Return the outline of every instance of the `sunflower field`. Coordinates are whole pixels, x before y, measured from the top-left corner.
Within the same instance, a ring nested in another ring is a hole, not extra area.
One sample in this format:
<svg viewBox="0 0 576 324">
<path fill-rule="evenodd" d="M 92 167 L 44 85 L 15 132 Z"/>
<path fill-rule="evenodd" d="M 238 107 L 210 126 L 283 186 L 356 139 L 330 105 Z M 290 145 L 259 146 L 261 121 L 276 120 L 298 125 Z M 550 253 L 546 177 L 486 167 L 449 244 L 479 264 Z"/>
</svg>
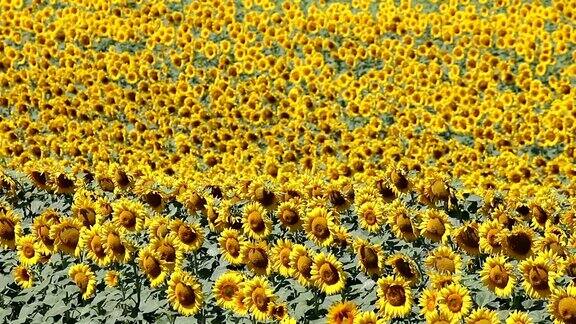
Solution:
<svg viewBox="0 0 576 324">
<path fill-rule="evenodd" d="M 346 323 L 351 324 L 386 323 L 485 324 L 576 323 L 576 0 L 0 0 L 0 323 Z"/>
</svg>

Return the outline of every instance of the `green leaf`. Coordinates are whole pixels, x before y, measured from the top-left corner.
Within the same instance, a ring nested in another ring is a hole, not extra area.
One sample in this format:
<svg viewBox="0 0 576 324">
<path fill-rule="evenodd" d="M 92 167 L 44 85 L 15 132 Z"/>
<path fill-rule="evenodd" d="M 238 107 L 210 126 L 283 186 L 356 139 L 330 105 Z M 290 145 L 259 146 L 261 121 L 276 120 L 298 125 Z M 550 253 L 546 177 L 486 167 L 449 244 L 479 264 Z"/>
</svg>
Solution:
<svg viewBox="0 0 576 324">
<path fill-rule="evenodd" d="M 45 313 L 45 318 L 54 317 L 52 316 L 62 315 L 69 307 L 66 305 L 65 305 L 63 301 L 59 301 L 51 308 Z"/>
</svg>

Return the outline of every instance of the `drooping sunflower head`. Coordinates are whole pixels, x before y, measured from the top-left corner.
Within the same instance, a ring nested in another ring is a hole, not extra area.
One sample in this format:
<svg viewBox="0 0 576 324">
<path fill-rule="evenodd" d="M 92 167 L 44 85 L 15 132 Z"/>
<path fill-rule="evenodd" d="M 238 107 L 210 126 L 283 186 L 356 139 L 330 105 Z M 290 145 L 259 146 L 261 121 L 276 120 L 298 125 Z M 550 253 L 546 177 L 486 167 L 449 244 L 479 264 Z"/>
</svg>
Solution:
<svg viewBox="0 0 576 324">
<path fill-rule="evenodd" d="M 241 247 L 241 253 L 243 261 L 251 271 L 258 275 L 269 275 L 272 269 L 272 263 L 270 259 L 269 252 L 268 244 L 264 241 L 259 241 L 255 242 L 249 241 L 244 241 Z"/>
<path fill-rule="evenodd" d="M 103 245 L 106 254 L 111 261 L 122 263 L 128 263 L 131 259 L 134 248 L 128 238 L 126 230 L 122 227 L 118 227 L 109 222 L 104 224 L 101 228 L 102 245 Z"/>
<path fill-rule="evenodd" d="M 357 238 L 353 243 L 353 247 L 358 259 L 358 265 L 362 271 L 369 275 L 377 275 L 381 274 L 384 269 L 384 264 L 385 258 L 384 253 L 380 245 L 372 244 L 365 240 Z"/>
<path fill-rule="evenodd" d="M 352 201 L 353 197 L 353 189 L 347 184 L 345 185 L 338 181 L 327 184 L 324 194 L 324 197 L 329 203 L 331 207 L 338 211 L 343 211 L 347 209 L 350 205 Z"/>
<path fill-rule="evenodd" d="M 554 323 L 572 323 L 576 321 L 576 286 L 570 285 L 566 289 L 560 288 L 555 290 L 551 296 L 548 305 L 548 310 L 554 320 Z"/>
<path fill-rule="evenodd" d="M 439 309 L 442 314 L 448 315 L 451 319 L 459 320 L 465 316 L 470 312 L 472 305 L 472 301 L 469 292 L 467 288 L 459 284 L 455 283 L 456 284 L 451 284 L 441 289 L 439 292 L 440 299 L 439 300 Z"/>
<path fill-rule="evenodd" d="M 383 315 L 386 319 L 403 318 L 409 314 L 412 306 L 412 294 L 408 284 L 402 277 L 396 277 L 389 276 L 378 279 L 377 285 L 378 283 L 378 298 L 377 305 Z"/>
<path fill-rule="evenodd" d="M 535 240 L 534 245 L 534 250 L 541 252 L 548 252 L 559 257 L 565 257 L 568 253 L 568 251 L 565 242 L 560 236 L 553 234 L 549 233 L 545 233 L 544 236 L 539 237 Z"/>
<path fill-rule="evenodd" d="M 311 270 L 311 279 L 316 286 L 328 295 L 336 294 L 344 288 L 346 280 L 344 271 L 342 269 L 342 263 L 336 259 L 335 255 L 329 254 L 319 253 L 314 256 L 314 258 Z"/>
<path fill-rule="evenodd" d="M 77 264 L 70 267 L 68 274 L 72 281 L 77 285 L 80 290 L 82 298 L 86 300 L 92 297 L 95 292 L 96 284 L 96 279 L 95 275 L 88 265 L 84 264 Z"/>
<path fill-rule="evenodd" d="M 276 189 L 272 182 L 265 179 L 257 179 L 250 184 L 248 190 L 248 197 L 252 200 L 258 202 L 267 209 L 274 208 L 278 201 L 278 194 Z"/>
<path fill-rule="evenodd" d="M 287 228 L 291 231 L 296 231 L 302 229 L 303 210 L 295 201 L 291 200 L 290 201 L 286 201 L 280 204 L 277 209 L 277 216 L 283 226 Z"/>
<path fill-rule="evenodd" d="M 121 227 L 130 232 L 138 232 L 143 229 L 144 224 L 146 217 L 146 210 L 144 206 L 140 203 L 136 201 L 131 200 L 127 198 L 121 198 L 112 203 L 113 213 L 113 221 L 117 227 Z"/>
<path fill-rule="evenodd" d="M 448 179 L 444 176 L 442 172 L 436 173 L 430 173 L 428 177 L 422 182 L 420 191 L 422 192 L 420 197 L 423 203 L 428 204 L 435 206 L 437 202 L 443 202 L 448 205 L 452 194 L 452 189 L 448 183 Z"/>
<path fill-rule="evenodd" d="M 199 311 L 202 306 L 204 298 L 201 286 L 196 278 L 187 272 L 181 271 L 175 271 L 170 277 L 167 293 L 169 302 L 171 303 L 172 307 L 182 315 L 187 316 L 192 316 L 199 312 Z"/>
<path fill-rule="evenodd" d="M 540 255 L 530 257 L 521 262 L 520 263 L 519 267 L 523 278 L 522 285 L 527 294 L 532 298 L 548 298 L 556 286 L 555 280 L 558 275 L 556 267 L 547 254 L 538 254 Z"/>
<path fill-rule="evenodd" d="M 512 265 L 507 262 L 504 256 L 498 255 L 500 256 L 491 256 L 487 258 L 480 273 L 481 279 L 486 286 L 499 297 L 504 298 L 510 297 L 512 294 L 516 283 L 516 279 L 512 270 Z"/>
<path fill-rule="evenodd" d="M 468 254 L 474 256 L 480 254 L 480 241 L 479 228 L 478 223 L 474 222 L 467 222 L 456 229 L 453 234 L 457 243 L 458 247 L 464 251 Z"/>
<path fill-rule="evenodd" d="M 296 279 L 302 286 L 308 286 L 311 282 L 311 273 L 313 262 L 313 252 L 309 250 L 303 245 L 298 244 L 294 244 L 290 256 L 290 264 L 293 271 L 293 275 Z"/>
<path fill-rule="evenodd" d="M 381 202 L 374 200 L 376 201 L 367 201 L 360 205 L 357 212 L 358 220 L 360 227 L 371 233 L 377 232 L 381 227 L 384 221 L 383 216 L 384 210 L 384 206 Z"/>
<path fill-rule="evenodd" d="M 54 224 L 50 229 L 50 237 L 54 242 L 54 246 L 57 251 L 60 251 L 73 256 L 78 256 L 80 253 L 79 243 L 81 232 L 83 228 L 82 223 L 78 219 L 74 218 L 66 218 L 61 220 L 60 224 Z"/>
<path fill-rule="evenodd" d="M 435 209 L 427 209 L 421 214 L 422 220 L 420 224 L 419 223 L 419 228 L 422 235 L 432 241 L 437 242 L 446 242 L 452 230 L 452 226 L 448 218 L 448 216 L 444 211 Z"/>
<path fill-rule="evenodd" d="M 251 279 L 245 281 L 242 290 L 244 297 L 244 303 L 256 319 L 260 321 L 266 321 L 269 317 L 268 311 L 270 306 L 274 301 L 276 299 L 274 295 L 267 279 L 261 276 L 256 276 Z"/>
<path fill-rule="evenodd" d="M 443 245 L 438 247 L 429 254 L 425 261 L 426 267 L 434 272 L 444 274 L 458 274 L 461 270 L 462 264 L 460 255 L 454 251 L 448 246 Z"/>
<path fill-rule="evenodd" d="M 189 188 L 182 194 L 179 200 L 186 208 L 191 215 L 195 215 L 198 211 L 199 212 L 205 211 L 205 206 L 207 201 L 205 197 L 208 195 L 208 192 L 198 187 L 194 188 Z"/>
<path fill-rule="evenodd" d="M 334 226 L 334 221 L 332 213 L 324 208 L 320 207 L 316 207 L 309 211 L 304 221 L 304 228 L 306 232 L 307 237 L 314 242 L 320 246 L 328 246 L 333 240 L 333 236 L 330 229 Z"/>
<path fill-rule="evenodd" d="M 288 312 L 288 308 L 286 304 L 287 303 L 282 303 L 272 302 L 274 303 L 270 303 L 268 310 L 268 316 L 273 319 L 279 321 L 281 323 L 285 320 L 289 318 Z"/>
<path fill-rule="evenodd" d="M 35 163 L 31 162 L 26 164 L 24 170 L 27 176 L 35 186 L 39 189 L 44 190 L 48 190 L 50 187 L 50 175 L 48 172 L 48 168 L 43 167 L 40 163 Z"/>
<path fill-rule="evenodd" d="M 411 216 L 411 211 L 400 201 L 398 200 L 386 206 L 384 213 L 387 217 L 388 224 L 392 227 L 393 232 L 395 236 L 409 242 L 414 241 L 419 235 L 417 228 Z"/>
<path fill-rule="evenodd" d="M 241 236 L 239 231 L 234 229 L 225 229 L 220 235 L 219 239 L 218 239 L 220 250 L 227 261 L 232 264 L 237 265 L 242 263 L 241 247 L 245 239 Z"/>
<path fill-rule="evenodd" d="M 328 323 L 343 324 L 352 324 L 357 316 L 358 312 L 358 308 L 356 304 L 350 301 L 344 301 L 342 302 L 338 302 L 329 307 L 327 318 Z"/>
<path fill-rule="evenodd" d="M 153 250 L 158 253 L 161 260 L 165 261 L 168 268 L 172 271 L 180 268 L 184 260 L 184 252 L 180 246 L 176 238 L 174 233 L 172 233 L 161 239 L 155 239 L 150 242 L 150 245 Z"/>
<path fill-rule="evenodd" d="M 23 265 L 29 267 L 35 264 L 39 261 L 41 254 L 40 248 L 33 235 L 25 235 L 27 236 L 22 236 L 17 239 L 17 249 L 20 262 Z"/>
<path fill-rule="evenodd" d="M 522 260 L 532 255 L 533 251 L 535 232 L 530 228 L 526 226 L 522 225 L 516 225 L 511 230 L 507 230 L 503 231 L 500 235 L 500 241 L 502 245 L 504 252 L 508 255 L 516 259 Z"/>
<path fill-rule="evenodd" d="M 293 273 L 294 269 L 290 266 L 290 255 L 292 251 L 293 244 L 290 240 L 284 239 L 279 239 L 273 247 L 271 252 L 272 256 L 273 268 L 282 275 L 286 277 L 291 277 Z"/>
<path fill-rule="evenodd" d="M 392 267 L 396 275 L 403 277 L 410 285 L 412 285 L 418 282 L 420 278 L 420 274 L 416 265 L 413 259 L 406 255 L 400 253 L 396 253 L 388 258 L 386 261 L 386 264 Z"/>
<path fill-rule="evenodd" d="M 14 249 L 16 246 L 16 241 L 22 234 L 21 218 L 14 212 L 10 209 L 0 210 L 0 247 L 7 249 Z"/>
<path fill-rule="evenodd" d="M 112 288 L 117 286 L 119 282 L 120 278 L 120 274 L 118 271 L 114 270 L 110 270 L 106 272 L 106 274 L 104 280 L 106 284 L 106 286 Z"/>
<path fill-rule="evenodd" d="M 150 282 L 151 287 L 157 287 L 162 284 L 167 276 L 169 270 L 166 261 L 162 260 L 159 253 L 154 250 L 150 245 L 149 245 L 139 250 L 138 263 L 141 270 L 146 276 Z"/>
<path fill-rule="evenodd" d="M 235 271 L 228 271 L 217 278 L 215 282 L 212 290 L 216 300 L 217 304 L 225 308 L 233 310 L 236 304 L 236 299 L 241 290 L 243 286 L 245 279 L 242 273 Z"/>
<path fill-rule="evenodd" d="M 257 240 L 265 239 L 271 232 L 272 227 L 272 223 L 268 216 L 266 211 L 260 203 L 255 202 L 245 205 L 243 211 L 243 221 L 242 219 L 244 233 L 250 238 Z"/>
<path fill-rule="evenodd" d="M 397 195 L 399 195 L 402 193 L 408 193 L 411 189 L 413 184 L 404 169 L 398 167 L 391 164 L 387 169 L 386 173 L 391 184 Z"/>
<path fill-rule="evenodd" d="M 200 248 L 204 241 L 204 233 L 200 225 L 196 223 L 187 223 L 179 219 L 174 219 L 170 224 L 170 229 L 172 233 L 175 233 L 175 237 L 180 245 L 181 248 L 186 252 L 192 252 L 196 251 Z"/>
<path fill-rule="evenodd" d="M 13 274 L 15 282 L 21 287 L 24 288 L 30 288 L 33 286 L 34 280 L 34 276 L 31 270 L 27 267 L 23 265 L 19 265 L 13 268 Z"/>
</svg>

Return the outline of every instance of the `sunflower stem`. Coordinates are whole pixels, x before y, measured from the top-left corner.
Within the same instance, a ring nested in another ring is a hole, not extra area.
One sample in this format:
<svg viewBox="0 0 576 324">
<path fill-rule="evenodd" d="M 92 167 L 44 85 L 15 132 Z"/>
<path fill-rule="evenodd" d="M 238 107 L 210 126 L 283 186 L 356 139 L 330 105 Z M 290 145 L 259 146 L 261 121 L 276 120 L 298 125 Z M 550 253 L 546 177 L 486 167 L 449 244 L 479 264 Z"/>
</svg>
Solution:
<svg viewBox="0 0 576 324">
<path fill-rule="evenodd" d="M 133 316 L 135 316 L 138 314 L 141 301 L 141 284 L 140 279 L 138 275 L 138 271 L 137 266 L 135 262 L 132 262 L 132 267 L 134 271 L 135 276 L 136 288 L 136 298 L 137 296 L 135 307 L 133 312 Z"/>
</svg>

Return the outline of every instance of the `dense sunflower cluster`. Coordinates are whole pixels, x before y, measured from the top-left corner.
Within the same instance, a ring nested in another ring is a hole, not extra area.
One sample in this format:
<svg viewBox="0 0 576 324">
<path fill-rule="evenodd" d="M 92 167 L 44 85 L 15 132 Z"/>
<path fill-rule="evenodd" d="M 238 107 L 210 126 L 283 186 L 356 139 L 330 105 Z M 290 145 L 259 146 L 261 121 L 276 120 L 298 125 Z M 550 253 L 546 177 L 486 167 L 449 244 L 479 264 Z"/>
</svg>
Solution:
<svg viewBox="0 0 576 324">
<path fill-rule="evenodd" d="M 103 289 L 115 289 L 130 275 L 159 292 L 180 315 L 205 317 L 203 310 L 208 302 L 235 316 L 288 323 L 324 318 L 331 323 L 374 323 L 411 317 L 431 323 L 533 323 L 531 300 L 547 305 L 547 319 L 570 324 L 576 320 L 576 166 L 576 104 L 576 1 L 465 0 L 461 1 L 308 1 L 300 0 L 172 1 L 5 0 L 0 3 L 0 253 L 18 261 L 12 269 L 14 280 L 23 290 L 35 286 L 43 268 L 57 257 L 72 261 L 67 274 L 87 302 Z M 203 277 L 198 259 L 214 257 L 225 271 Z M 56 206 L 33 211 L 29 199 L 40 194 Z M 284 294 L 288 286 L 312 292 L 308 300 L 293 302 L 301 293 Z M 104 288 L 95 272 L 105 269 Z M 313 308 L 303 314 L 298 302 Z"/>
</svg>

